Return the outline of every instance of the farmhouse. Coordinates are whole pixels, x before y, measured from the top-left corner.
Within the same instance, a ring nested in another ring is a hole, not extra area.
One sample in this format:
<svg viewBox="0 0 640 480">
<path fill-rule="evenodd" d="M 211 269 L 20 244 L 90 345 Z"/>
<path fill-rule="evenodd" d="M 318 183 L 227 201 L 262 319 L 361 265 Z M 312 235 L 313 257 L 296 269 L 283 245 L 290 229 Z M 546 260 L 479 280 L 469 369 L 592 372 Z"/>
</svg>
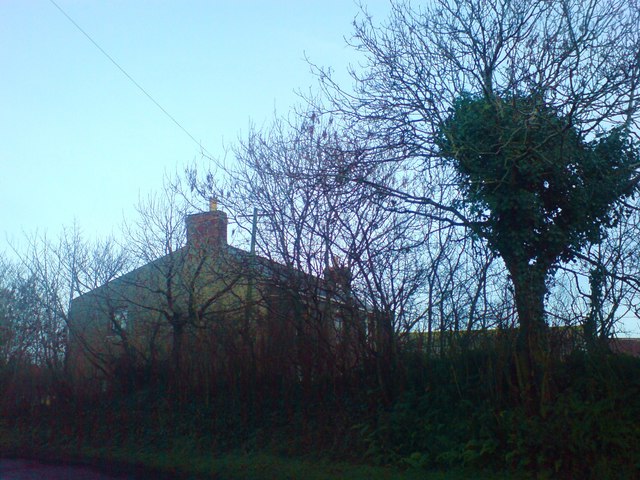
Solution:
<svg viewBox="0 0 640 480">
<path fill-rule="evenodd" d="M 69 342 L 68 367 L 76 382 L 106 389 L 110 379 L 128 375 L 137 378 L 176 373 L 193 385 L 232 380 L 240 372 L 250 371 L 255 378 L 277 375 L 310 382 L 324 375 L 337 376 L 358 364 L 366 338 L 365 316 L 356 307 L 351 294 L 349 270 L 335 266 L 326 269 L 322 277 L 307 274 L 227 244 L 227 216 L 212 200 L 209 211 L 186 216 L 186 245 L 73 300 L 69 312 Z"/>
</svg>

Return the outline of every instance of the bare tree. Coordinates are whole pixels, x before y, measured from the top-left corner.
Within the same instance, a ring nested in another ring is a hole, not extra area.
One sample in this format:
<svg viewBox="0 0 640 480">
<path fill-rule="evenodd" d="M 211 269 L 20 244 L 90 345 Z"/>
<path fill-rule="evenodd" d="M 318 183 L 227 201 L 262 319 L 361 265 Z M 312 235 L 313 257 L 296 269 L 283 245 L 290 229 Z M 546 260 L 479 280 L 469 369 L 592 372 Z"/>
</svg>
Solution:
<svg viewBox="0 0 640 480">
<path fill-rule="evenodd" d="M 254 244 L 258 255 L 285 267 L 289 274 L 281 277 L 282 286 L 305 299 L 293 314 L 300 324 L 291 328 L 310 333 L 310 340 L 290 358 L 290 364 L 304 366 L 305 376 L 314 376 L 314 371 L 328 368 L 334 375 L 351 365 L 374 364 L 382 389 L 386 390 L 394 375 L 393 368 L 397 346 L 426 316 L 425 289 L 428 268 L 423 248 L 431 220 L 381 207 L 381 199 L 364 196 L 359 188 L 348 182 L 335 183 L 331 173 L 336 166 L 349 164 L 352 147 L 350 139 L 334 126 L 329 118 L 320 118 L 311 111 L 294 115 L 292 121 L 278 119 L 264 131 L 251 131 L 248 138 L 235 149 L 235 161 L 232 166 L 217 165 L 224 180 L 210 172 L 204 176 L 195 169 L 190 172 L 191 183 L 203 196 L 222 195 L 238 229 L 243 229 L 247 244 Z M 328 306 L 333 302 L 344 306 L 339 314 Z M 333 292 L 335 281 L 349 284 Z M 250 211 L 258 212 L 253 225 Z M 335 342 L 337 336 L 345 341 Z"/>
<path fill-rule="evenodd" d="M 69 358 L 80 349 L 79 339 L 70 331 L 69 306 L 73 297 L 89 289 L 111 268 L 118 269 L 117 265 L 106 266 L 105 259 L 111 243 L 95 244 L 95 251 L 82 239 L 78 227 L 65 229 L 57 240 L 53 241 L 44 235 L 34 235 L 26 238 L 27 249 L 19 251 L 15 249 L 16 260 L 12 262 L 3 260 L 2 291 L 2 318 L 5 353 L 4 360 L 16 366 L 23 375 L 23 381 L 38 385 L 37 401 L 55 394 L 55 389 L 63 387 L 67 379 L 66 371 Z"/>
<path fill-rule="evenodd" d="M 576 261 L 562 266 L 552 286 L 549 304 L 549 311 L 555 325 L 580 326 L 584 332 L 581 338 L 590 350 L 608 351 L 610 344 L 608 339 L 620 334 L 627 334 L 625 322 L 633 321 L 638 303 L 640 268 L 638 263 L 637 246 L 638 230 L 640 226 L 638 211 L 635 207 L 628 217 L 623 218 L 615 228 L 609 230 L 603 242 L 585 249 Z"/>
<path fill-rule="evenodd" d="M 46 366 L 60 381 L 75 373 L 76 360 L 85 359 L 100 369 L 104 369 L 109 359 L 99 357 L 93 348 L 93 344 L 84 336 L 82 325 L 72 322 L 70 307 L 73 299 L 121 274 L 126 267 L 127 259 L 117 248 L 112 239 L 90 242 L 84 239 L 78 226 L 64 229 L 58 238 L 54 239 L 36 234 L 26 237 L 26 249 L 14 249 L 17 259 L 13 276 L 15 292 L 21 292 L 24 316 L 22 323 L 31 325 L 32 345 L 29 349 L 36 364 Z"/>
</svg>

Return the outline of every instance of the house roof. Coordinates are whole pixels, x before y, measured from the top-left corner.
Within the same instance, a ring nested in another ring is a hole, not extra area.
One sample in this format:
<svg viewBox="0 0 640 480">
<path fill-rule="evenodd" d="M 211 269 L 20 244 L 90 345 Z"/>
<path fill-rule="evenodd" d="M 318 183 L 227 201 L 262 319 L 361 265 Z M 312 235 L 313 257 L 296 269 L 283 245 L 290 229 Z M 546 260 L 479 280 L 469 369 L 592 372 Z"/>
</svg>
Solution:
<svg viewBox="0 0 640 480">
<path fill-rule="evenodd" d="M 640 357 L 640 338 L 615 338 L 610 340 L 610 346 L 613 352 L 625 354 L 630 355 L 636 357 Z"/>
<path fill-rule="evenodd" d="M 335 283 L 329 279 L 308 273 L 289 265 L 285 265 L 276 261 L 230 245 L 224 241 L 207 244 L 195 245 L 196 250 L 191 250 L 195 246 L 189 242 L 184 246 L 135 268 L 86 293 L 94 292 L 110 285 L 115 286 L 139 274 L 154 264 L 159 269 L 173 261 L 181 261 L 195 251 L 209 251 L 216 255 L 225 256 L 228 260 L 227 265 L 234 264 L 238 266 L 238 275 L 249 274 L 259 281 L 268 282 L 277 287 L 308 294 L 312 294 L 320 299 L 332 297 L 334 301 L 345 301 L 344 289 L 338 288 Z"/>
</svg>

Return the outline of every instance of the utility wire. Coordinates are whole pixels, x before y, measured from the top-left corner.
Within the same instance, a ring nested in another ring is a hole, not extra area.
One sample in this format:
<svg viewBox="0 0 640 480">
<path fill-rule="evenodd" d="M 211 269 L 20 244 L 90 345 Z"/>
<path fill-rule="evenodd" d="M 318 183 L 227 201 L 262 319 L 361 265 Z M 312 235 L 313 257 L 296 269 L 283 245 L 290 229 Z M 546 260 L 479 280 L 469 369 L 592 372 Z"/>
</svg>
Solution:
<svg viewBox="0 0 640 480">
<path fill-rule="evenodd" d="M 204 148 L 200 142 L 196 140 L 192 134 L 184 127 L 164 108 L 122 67 L 117 63 L 115 59 L 108 54 L 90 35 L 53 0 L 49 0 L 85 37 L 114 65 L 151 101 L 179 128 L 195 143 L 198 145 L 202 152 L 210 156 L 212 155 Z"/>
</svg>

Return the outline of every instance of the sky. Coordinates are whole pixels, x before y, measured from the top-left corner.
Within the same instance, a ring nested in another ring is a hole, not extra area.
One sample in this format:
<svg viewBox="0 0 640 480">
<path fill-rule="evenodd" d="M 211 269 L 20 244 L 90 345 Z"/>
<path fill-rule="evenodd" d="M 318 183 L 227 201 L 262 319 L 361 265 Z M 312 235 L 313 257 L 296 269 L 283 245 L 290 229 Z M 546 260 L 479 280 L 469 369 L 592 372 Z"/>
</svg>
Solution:
<svg viewBox="0 0 640 480">
<path fill-rule="evenodd" d="M 358 64 L 358 54 L 345 43 L 352 33 L 352 21 L 361 11 L 355 2 L 344 0 L 0 0 L 0 254 L 8 254 L 24 245 L 27 237 L 37 234 L 55 238 L 65 228 L 77 224 L 88 241 L 116 234 L 124 218 L 133 216 L 139 197 L 160 189 L 164 177 L 201 158 L 202 147 L 213 157 L 224 158 L 225 149 L 247 133 L 249 125 L 267 126 L 276 113 L 284 115 L 300 100 L 297 92 L 308 91 L 317 83 L 304 56 L 318 65 L 332 68 L 339 83 L 348 84 L 347 66 Z M 132 78 L 185 129 L 188 135 L 172 121 L 57 8 L 53 1 Z M 375 22 L 383 22 L 389 12 L 388 0 L 370 0 L 365 3 Z M 638 321 L 624 326 L 640 335 Z"/>
<path fill-rule="evenodd" d="M 54 0 L 58 6 L 197 141 L 193 140 L 169 118 L 49 0 L 0 0 L 0 167 L 0 254 L 34 233 L 56 236 L 63 226 L 79 225 L 87 239 L 100 238 L 118 230 L 124 216 L 131 215 L 139 197 L 162 187 L 162 177 L 201 157 L 201 146 L 214 157 L 223 157 L 226 148 L 248 131 L 249 125 L 267 125 L 276 112 L 283 115 L 300 100 L 297 92 L 308 91 L 317 83 L 304 56 L 319 65 L 333 67 L 337 78 L 348 82 L 347 65 L 357 63 L 357 53 L 345 43 L 360 8 L 349 0 L 211 0 L 207 1 L 145 0 Z M 368 11 L 381 21 L 388 15 L 387 1 L 368 1 Z"/>
</svg>

